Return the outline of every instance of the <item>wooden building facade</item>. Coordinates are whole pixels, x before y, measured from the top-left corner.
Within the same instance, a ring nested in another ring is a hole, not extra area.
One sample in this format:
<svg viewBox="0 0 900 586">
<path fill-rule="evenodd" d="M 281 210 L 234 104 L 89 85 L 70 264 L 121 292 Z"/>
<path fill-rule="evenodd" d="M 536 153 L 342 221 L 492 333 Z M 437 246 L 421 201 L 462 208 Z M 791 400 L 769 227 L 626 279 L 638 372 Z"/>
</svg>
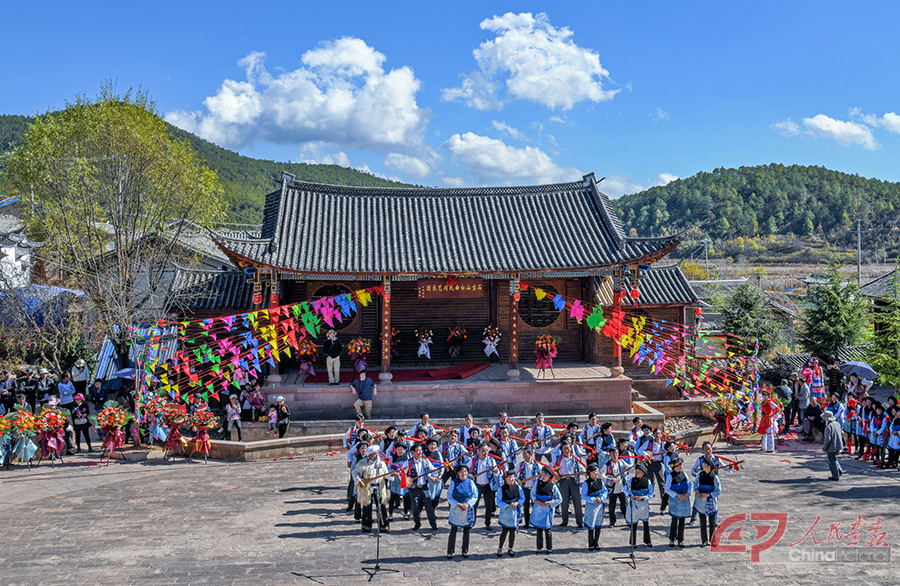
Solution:
<svg viewBox="0 0 900 586">
<path fill-rule="evenodd" d="M 469 332 L 460 360 L 484 361 L 482 333 L 488 324 L 498 327 L 502 335 L 498 348 L 513 377 L 520 361 L 534 361 L 534 340 L 546 332 L 558 338 L 559 360 L 614 365 L 622 363 L 611 341 L 535 296 L 533 286 L 564 297 L 607 304 L 637 305 L 650 316 L 685 323 L 696 301 L 678 267 L 653 268 L 649 266 L 677 246 L 681 237 L 635 238 L 625 235 L 607 196 L 600 191 L 593 173 L 576 182 L 541 186 L 455 189 L 347 187 L 304 182 L 284 173 L 279 190 L 267 196 L 261 231 L 212 235 L 234 265 L 253 277 L 252 307 L 308 301 L 383 284 L 385 292 L 335 328 L 345 343 L 358 335 L 373 340 L 370 364 L 380 367 L 382 380 L 390 380 L 390 367 L 415 364 L 418 345 L 414 332 L 422 327 L 433 330 L 432 355 L 435 361 L 449 361 L 448 328 L 459 324 Z M 391 328 L 401 330 L 399 356 L 390 356 Z M 640 289 L 640 299 L 631 299 L 620 292 Z"/>
</svg>

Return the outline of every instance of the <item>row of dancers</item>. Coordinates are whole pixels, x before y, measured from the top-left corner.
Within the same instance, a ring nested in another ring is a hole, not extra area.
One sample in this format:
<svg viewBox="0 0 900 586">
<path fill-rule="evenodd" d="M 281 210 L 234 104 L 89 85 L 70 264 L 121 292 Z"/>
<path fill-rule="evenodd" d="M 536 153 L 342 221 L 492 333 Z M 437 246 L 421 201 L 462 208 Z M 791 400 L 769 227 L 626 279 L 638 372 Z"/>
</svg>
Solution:
<svg viewBox="0 0 900 586">
<path fill-rule="evenodd" d="M 643 530 L 643 544 L 652 548 L 649 525 L 651 501 L 660 493 L 660 513 L 669 511 L 669 547 L 684 547 L 684 526 L 699 515 L 702 545 L 709 545 L 715 530 L 721 486 L 717 471 L 737 465 L 714 454 L 708 442 L 688 475 L 678 444 L 663 439 L 660 432 L 635 420 L 635 428 L 628 436 L 613 441 L 609 426 L 597 424 L 593 414 L 580 434 L 575 423 L 545 435 L 543 416 L 539 413 L 523 438 L 511 439 L 511 431 L 526 432 L 524 426 L 511 422 L 502 413 L 500 423 L 484 431 L 488 441 L 470 437 L 465 444 L 459 441 L 460 430 L 435 427 L 424 413 L 421 420 L 408 434 L 389 429 L 378 435 L 359 423 L 348 431 L 354 441 L 348 455 L 351 478 L 348 488 L 348 510 L 354 510 L 364 532 L 371 531 L 376 521 L 380 531 L 389 531 L 395 512 L 402 509 L 405 519 L 412 513 L 414 531 L 421 528 L 423 510 L 432 530 L 437 530 L 436 513 L 445 487 L 449 511 L 448 558 L 455 555 L 457 535 L 462 530 L 461 554 L 468 556 L 470 530 L 475 524 L 480 505 L 483 509 L 485 528 L 491 530 L 494 513 L 501 530 L 497 554 L 514 556 L 516 534 L 523 525 L 535 529 L 536 551 L 553 553 L 552 531 L 557 513 L 562 517 L 561 527 L 569 524 L 570 506 L 574 507 L 576 527 L 587 529 L 588 550 L 599 550 L 600 533 L 607 514 L 611 528 L 617 524 L 617 510 L 624 516 L 632 547 L 637 548 L 639 524 Z M 592 424 L 600 430 L 592 435 Z M 439 435 L 448 436 L 442 444 Z"/>
</svg>

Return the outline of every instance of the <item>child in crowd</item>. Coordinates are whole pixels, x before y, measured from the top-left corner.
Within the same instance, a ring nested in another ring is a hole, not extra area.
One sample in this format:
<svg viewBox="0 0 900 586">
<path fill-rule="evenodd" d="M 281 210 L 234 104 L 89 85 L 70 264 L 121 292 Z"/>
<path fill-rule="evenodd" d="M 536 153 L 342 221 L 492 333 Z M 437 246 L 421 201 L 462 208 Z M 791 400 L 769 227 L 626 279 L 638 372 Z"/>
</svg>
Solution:
<svg viewBox="0 0 900 586">
<path fill-rule="evenodd" d="M 268 410 L 268 416 L 267 431 L 273 433 L 273 435 L 277 436 L 277 426 L 278 416 L 276 407 L 274 404 L 270 404 Z"/>
</svg>

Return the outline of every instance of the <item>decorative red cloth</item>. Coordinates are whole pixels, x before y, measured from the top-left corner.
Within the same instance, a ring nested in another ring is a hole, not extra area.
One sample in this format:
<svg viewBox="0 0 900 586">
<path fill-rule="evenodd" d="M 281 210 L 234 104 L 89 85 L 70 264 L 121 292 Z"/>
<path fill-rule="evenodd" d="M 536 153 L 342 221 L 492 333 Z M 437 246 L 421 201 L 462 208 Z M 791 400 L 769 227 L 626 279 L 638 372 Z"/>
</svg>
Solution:
<svg viewBox="0 0 900 586">
<path fill-rule="evenodd" d="M 182 434 L 178 428 L 173 428 L 170 432 L 168 436 L 164 445 L 164 450 L 170 450 L 177 451 L 181 446 L 181 442 Z"/>
<path fill-rule="evenodd" d="M 549 352 L 545 353 L 541 352 L 536 352 L 536 368 L 540 370 L 548 368 L 552 368 L 553 362 L 553 358 L 557 356 L 557 352 Z"/>
<path fill-rule="evenodd" d="M 194 439 L 195 445 L 195 451 L 199 451 L 208 457 L 210 449 L 210 437 L 206 430 L 201 429 L 197 434 Z"/>
<path fill-rule="evenodd" d="M 66 444 L 64 438 L 64 430 L 61 428 L 49 431 L 41 430 L 39 433 L 39 441 L 43 458 L 47 457 L 54 452 L 57 456 L 61 456 Z"/>
<path fill-rule="evenodd" d="M 116 449 L 123 447 L 125 445 L 124 434 L 120 427 L 106 427 L 101 430 L 107 434 L 101 446 L 102 451 L 108 450 L 110 455 L 112 455 Z"/>
</svg>

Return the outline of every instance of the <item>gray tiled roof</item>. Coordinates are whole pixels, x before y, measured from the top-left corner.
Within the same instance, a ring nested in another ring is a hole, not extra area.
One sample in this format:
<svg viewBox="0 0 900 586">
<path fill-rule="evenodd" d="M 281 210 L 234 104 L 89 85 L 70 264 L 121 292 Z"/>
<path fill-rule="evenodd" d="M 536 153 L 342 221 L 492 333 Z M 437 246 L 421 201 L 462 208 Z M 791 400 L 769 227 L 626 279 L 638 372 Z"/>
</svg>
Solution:
<svg viewBox="0 0 900 586">
<path fill-rule="evenodd" d="M 876 299 L 887 299 L 892 297 L 891 291 L 893 284 L 893 278 L 896 271 L 895 270 L 866 284 L 859 289 L 859 293 L 864 296 Z"/>
<path fill-rule="evenodd" d="M 638 287 L 640 294 L 638 299 L 634 300 L 629 296 L 623 297 L 623 305 L 629 306 L 652 305 L 689 305 L 698 304 L 699 300 L 688 282 L 679 265 L 675 264 L 666 266 L 654 267 L 641 271 L 640 280 Z M 612 278 L 596 278 L 597 301 L 604 306 L 610 306 L 612 302 Z M 626 278 L 625 283 L 626 290 L 630 290 L 632 286 L 632 278 Z"/>
<path fill-rule="evenodd" d="M 173 286 L 175 293 L 175 306 L 179 309 L 186 312 L 196 312 L 242 310 L 250 308 L 251 287 L 247 279 L 247 275 L 239 271 L 214 271 L 196 270 L 179 267 L 176 274 Z"/>
<path fill-rule="evenodd" d="M 607 197 L 599 191 L 593 175 L 586 175 L 582 181 L 544 186 L 449 189 L 417 188 L 369 188 L 326 185 L 296 181 L 286 173 L 281 190 L 267 197 L 260 238 L 241 238 L 218 233 L 213 237 L 237 259 L 302 273 L 395 275 L 414 274 L 521 273 L 548 271 L 585 271 L 643 259 L 655 260 L 679 243 L 681 237 L 637 238 L 626 237 Z"/>
</svg>

